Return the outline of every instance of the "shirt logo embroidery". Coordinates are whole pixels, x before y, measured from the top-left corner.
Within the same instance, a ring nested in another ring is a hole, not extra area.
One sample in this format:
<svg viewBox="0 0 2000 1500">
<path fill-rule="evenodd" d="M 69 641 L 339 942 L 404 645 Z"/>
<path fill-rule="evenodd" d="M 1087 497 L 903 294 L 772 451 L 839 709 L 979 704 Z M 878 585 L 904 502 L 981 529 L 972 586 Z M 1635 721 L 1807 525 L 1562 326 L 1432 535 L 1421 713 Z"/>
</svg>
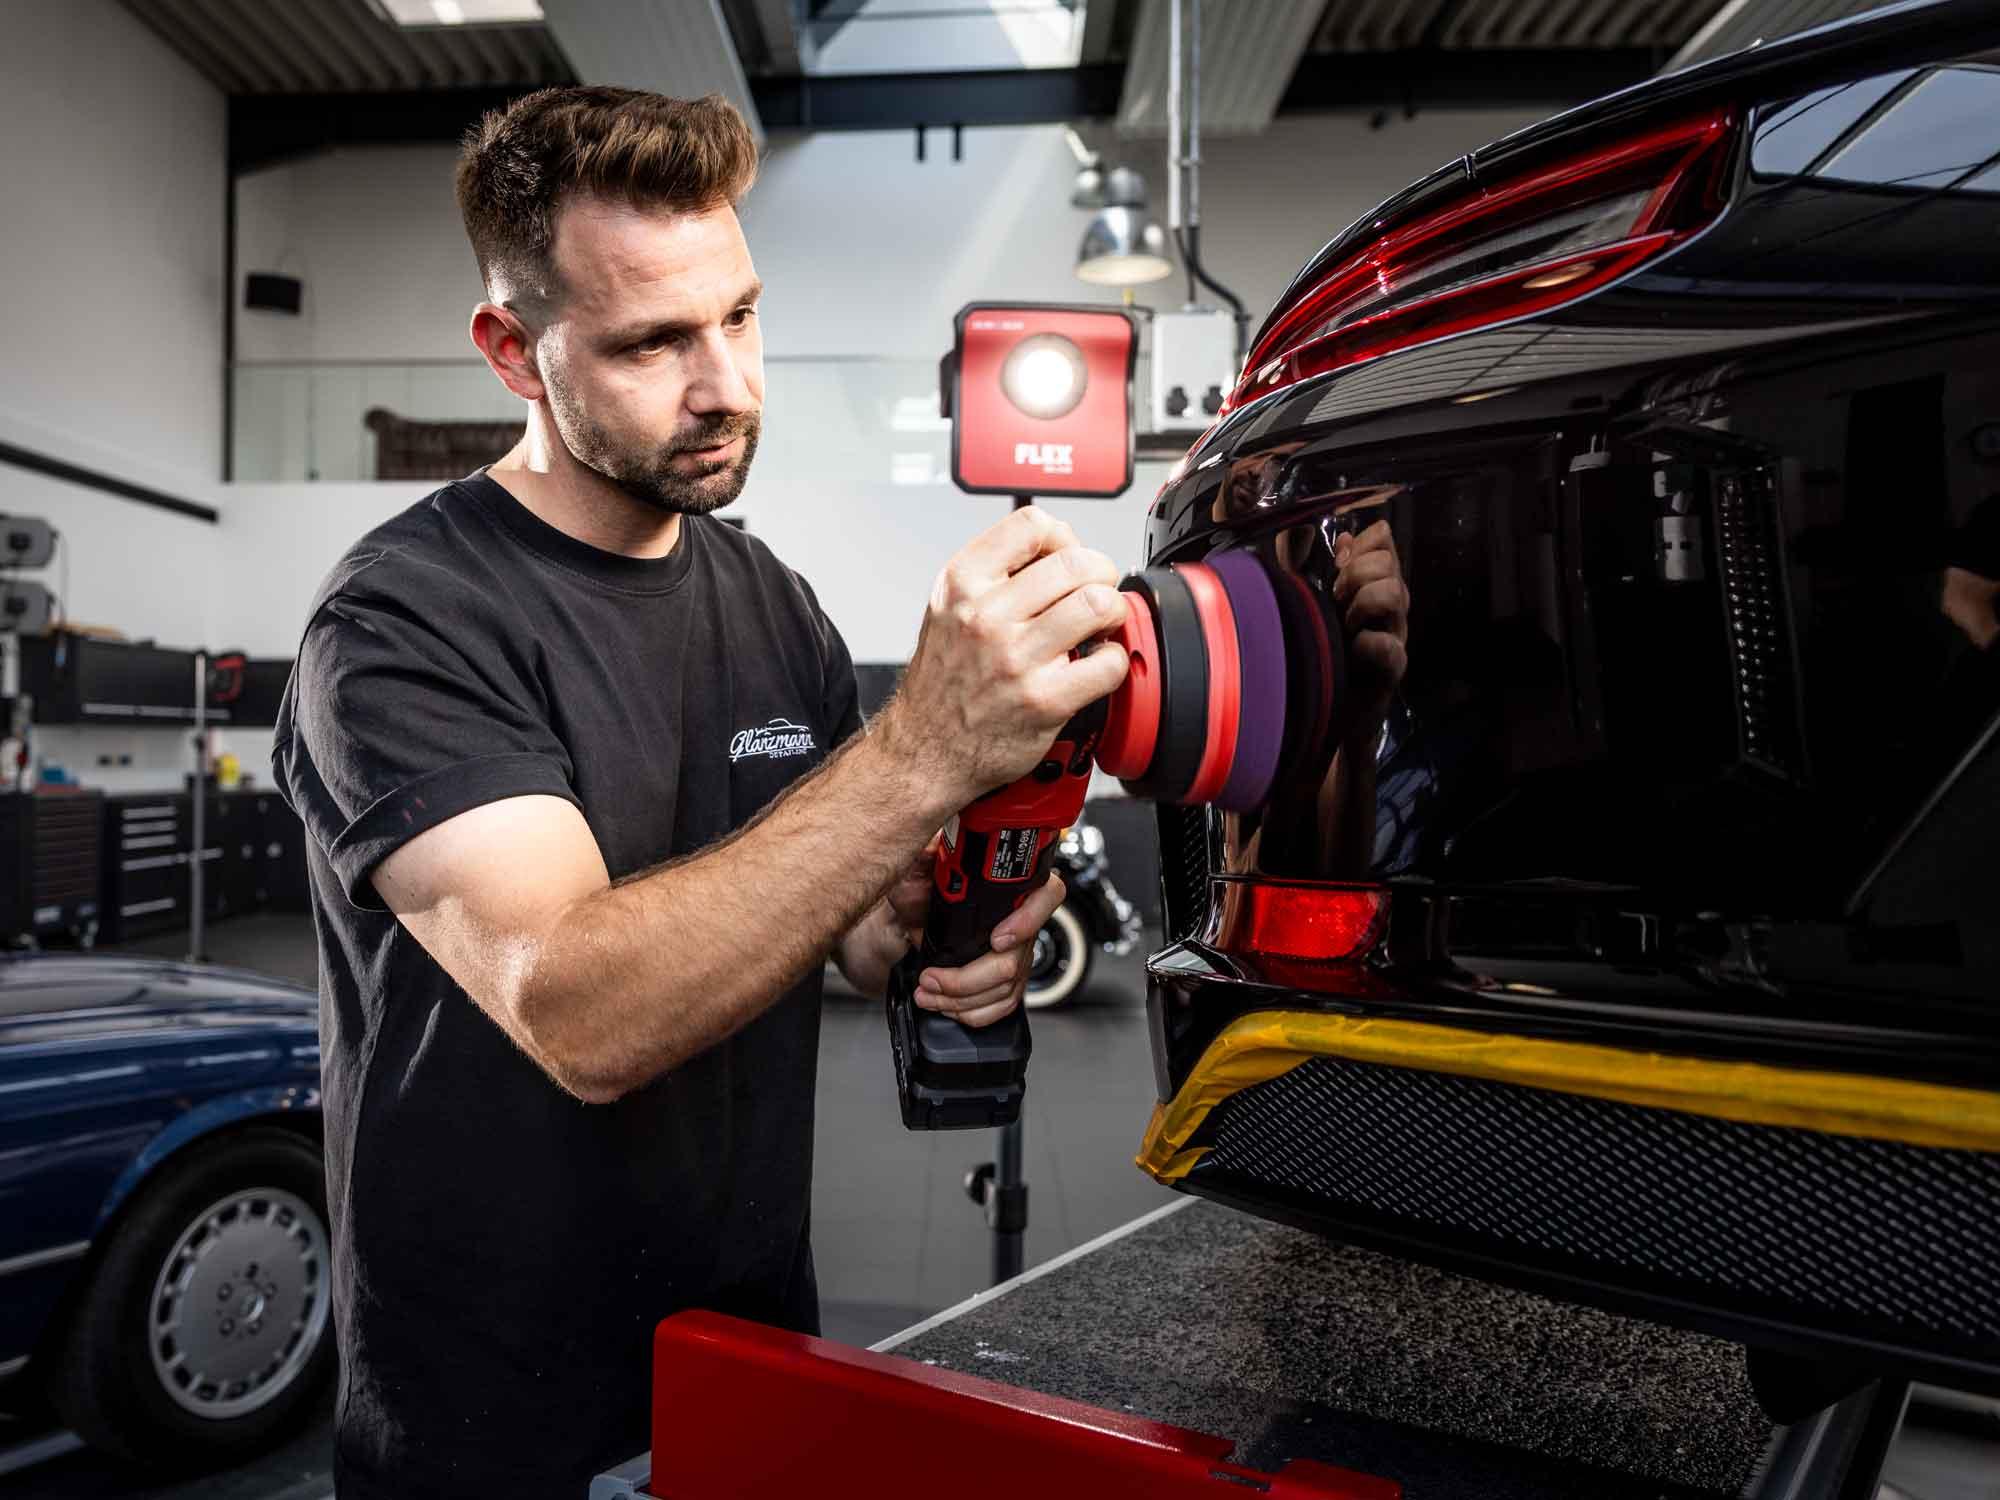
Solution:
<svg viewBox="0 0 2000 1500">
<path fill-rule="evenodd" d="M 777 759 L 805 755 L 818 748 L 811 729 L 781 718 L 775 718 L 766 725 L 737 731 L 730 744 L 730 758 L 733 763 L 745 758 L 763 757 Z"/>
</svg>

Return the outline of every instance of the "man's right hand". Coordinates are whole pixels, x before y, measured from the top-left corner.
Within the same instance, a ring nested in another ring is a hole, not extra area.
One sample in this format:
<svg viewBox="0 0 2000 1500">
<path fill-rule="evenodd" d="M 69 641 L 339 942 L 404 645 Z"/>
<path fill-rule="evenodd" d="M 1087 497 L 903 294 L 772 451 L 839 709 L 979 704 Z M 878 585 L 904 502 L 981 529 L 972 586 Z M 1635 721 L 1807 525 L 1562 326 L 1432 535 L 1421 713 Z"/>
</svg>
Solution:
<svg viewBox="0 0 2000 1500">
<path fill-rule="evenodd" d="M 1070 527 L 1034 506 L 1017 511 L 976 538 L 949 561 L 934 585 L 917 646 L 896 698 L 877 723 L 885 745 L 910 760 L 959 806 L 1030 771 L 1070 716 L 1120 685 L 1128 665 L 1125 651 L 1108 644 L 1072 661 L 1072 649 L 1117 627 L 1125 619 L 1127 604 L 1116 587 L 1120 573 L 1108 557 L 1082 547 Z"/>
</svg>

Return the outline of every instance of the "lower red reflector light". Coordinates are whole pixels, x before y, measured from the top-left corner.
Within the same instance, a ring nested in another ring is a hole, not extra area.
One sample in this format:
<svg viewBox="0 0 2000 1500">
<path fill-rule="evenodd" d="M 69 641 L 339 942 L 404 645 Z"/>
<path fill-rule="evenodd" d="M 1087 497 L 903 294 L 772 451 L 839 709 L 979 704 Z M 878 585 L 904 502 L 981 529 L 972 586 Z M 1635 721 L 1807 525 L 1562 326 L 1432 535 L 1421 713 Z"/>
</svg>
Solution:
<svg viewBox="0 0 2000 1500">
<path fill-rule="evenodd" d="M 1326 963 L 1348 962 L 1362 957 L 1378 942 L 1386 924 L 1387 892 L 1381 887 L 1283 883 L 1219 876 L 1215 881 L 1219 902 L 1212 946 L 1226 952 Z"/>
</svg>

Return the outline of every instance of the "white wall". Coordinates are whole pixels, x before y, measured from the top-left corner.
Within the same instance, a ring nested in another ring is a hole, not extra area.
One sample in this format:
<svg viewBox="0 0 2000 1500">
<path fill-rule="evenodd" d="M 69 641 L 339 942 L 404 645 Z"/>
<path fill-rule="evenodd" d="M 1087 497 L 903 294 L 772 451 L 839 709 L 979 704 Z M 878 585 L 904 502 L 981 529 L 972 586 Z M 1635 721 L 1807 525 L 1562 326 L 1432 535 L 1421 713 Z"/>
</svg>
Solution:
<svg viewBox="0 0 2000 1500">
<path fill-rule="evenodd" d="M 222 95 L 114 0 L 9 5 L 0 57 L 0 312 L 0 428 L 11 440 L 81 462 L 181 475 L 189 488 L 210 485 L 220 474 L 226 114 Z"/>
<path fill-rule="evenodd" d="M 217 593 L 212 630 L 217 646 L 243 649 L 254 656 L 290 656 L 296 651 L 313 594 L 334 563 L 361 535 L 439 487 L 430 481 L 392 483 L 231 485 L 218 543 L 218 566 L 228 586 Z"/>
<path fill-rule="evenodd" d="M 299 277 L 306 286 L 300 315 L 245 311 L 237 322 L 238 360 L 390 361 L 476 358 L 467 333 L 471 311 L 483 293 L 456 205 L 452 177 L 456 149 L 445 145 L 335 150 L 245 175 L 238 184 L 238 274 L 264 270 Z"/>
<path fill-rule="evenodd" d="M 270 271 L 298 278 L 304 287 L 300 314 L 245 310 L 237 318 L 235 475 L 252 484 L 308 477 L 336 482 L 366 479 L 374 473 L 374 439 L 363 423 L 371 407 L 425 419 L 510 420 L 520 406 L 481 366 L 467 333 L 471 311 L 483 295 L 476 264 L 465 238 L 453 193 L 453 146 L 416 146 L 333 151 L 248 174 L 238 184 L 238 277 Z"/>
<path fill-rule="evenodd" d="M 1075 164 L 1058 126 L 969 129 L 964 134 L 964 161 L 951 161 L 949 131 L 931 131 L 927 161 L 918 163 L 908 131 L 776 135 L 741 215 L 766 288 L 767 351 L 776 358 L 873 354 L 935 359 L 948 342 L 951 315 L 975 296 L 1115 303 L 1117 294 L 1076 281 L 1073 257 L 1090 215 L 1067 205 Z M 239 266 L 296 275 L 307 283 L 301 316 L 247 312 L 238 321 L 240 360 L 474 360 L 466 326 L 481 289 L 452 195 L 453 147 L 342 150 L 250 175 L 239 184 Z M 1531 113 L 1487 111 L 1425 114 L 1373 130 L 1357 116 L 1281 117 L 1264 135 L 1204 143 L 1204 254 L 1211 267 L 1260 316 L 1298 268 L 1338 230 L 1386 196 L 1461 153 L 1533 120 Z M 1124 141 L 1111 149 L 1147 176 L 1157 211 L 1164 213 L 1163 144 Z M 1176 278 L 1139 289 L 1140 302 L 1178 306 L 1182 283 Z"/>
<path fill-rule="evenodd" d="M 0 439 L 199 503 L 216 504 L 221 465 L 226 114 L 221 94 L 113 0 L 9 5 L 0 52 L 0 385 Z M 216 526 L 15 467 L 0 465 L 0 511 L 43 516 L 64 535 L 56 566 L 39 576 L 60 592 L 69 618 L 180 646 L 207 640 L 220 538 Z M 187 754 L 181 735 L 91 730 L 54 731 L 41 748 L 73 770 L 93 770 L 98 755 L 131 756 L 133 768 L 102 774 L 110 785 L 171 783 Z"/>
</svg>

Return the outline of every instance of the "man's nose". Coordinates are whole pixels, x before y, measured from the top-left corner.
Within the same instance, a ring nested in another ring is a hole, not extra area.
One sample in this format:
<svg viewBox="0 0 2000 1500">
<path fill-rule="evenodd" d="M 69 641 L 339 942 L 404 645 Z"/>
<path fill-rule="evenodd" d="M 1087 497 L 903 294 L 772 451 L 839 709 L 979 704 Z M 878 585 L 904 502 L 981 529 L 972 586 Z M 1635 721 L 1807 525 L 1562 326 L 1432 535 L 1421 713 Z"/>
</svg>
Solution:
<svg viewBox="0 0 2000 1500">
<path fill-rule="evenodd" d="M 698 358 L 690 372 L 684 403 L 689 411 L 700 415 L 717 414 L 732 415 L 757 410 L 758 403 L 738 362 L 736 350 L 718 335 L 702 341 Z"/>
</svg>

